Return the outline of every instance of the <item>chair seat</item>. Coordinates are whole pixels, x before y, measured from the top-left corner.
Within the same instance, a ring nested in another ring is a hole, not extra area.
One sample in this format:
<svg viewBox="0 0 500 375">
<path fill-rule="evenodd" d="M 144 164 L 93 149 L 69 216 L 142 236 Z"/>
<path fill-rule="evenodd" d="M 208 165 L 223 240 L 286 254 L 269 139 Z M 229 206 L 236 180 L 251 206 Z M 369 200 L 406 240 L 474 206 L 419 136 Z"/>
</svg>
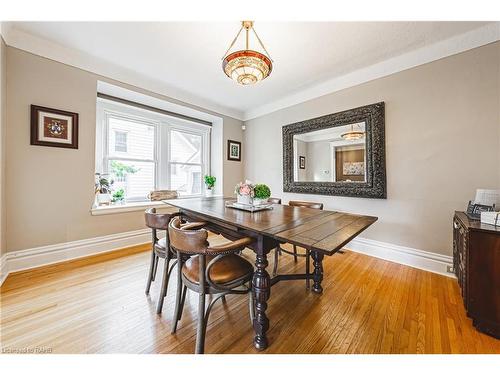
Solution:
<svg viewBox="0 0 500 375">
<path fill-rule="evenodd" d="M 221 284 L 229 284 L 235 281 L 240 280 L 250 281 L 254 272 L 252 264 L 242 257 L 235 254 L 230 254 L 217 261 L 210 270 L 210 277 L 214 283 Z M 199 256 L 195 256 L 187 260 L 182 269 L 184 277 L 193 283 L 198 284 L 199 282 Z M 205 263 L 207 264 L 216 256 L 209 255 L 205 255 Z"/>
</svg>

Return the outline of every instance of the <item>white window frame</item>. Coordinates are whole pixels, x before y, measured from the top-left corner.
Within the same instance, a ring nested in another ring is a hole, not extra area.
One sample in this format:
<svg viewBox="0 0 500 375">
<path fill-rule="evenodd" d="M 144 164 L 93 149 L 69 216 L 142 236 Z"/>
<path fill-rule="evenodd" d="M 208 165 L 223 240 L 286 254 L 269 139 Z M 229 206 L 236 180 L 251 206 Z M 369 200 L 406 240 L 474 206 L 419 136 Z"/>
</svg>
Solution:
<svg viewBox="0 0 500 375">
<path fill-rule="evenodd" d="M 203 196 L 203 176 L 210 173 L 210 151 L 211 127 L 209 126 L 151 111 L 146 110 L 100 98 L 98 98 L 96 108 L 97 112 L 96 133 L 96 157 L 95 164 L 96 172 L 103 173 L 108 173 L 108 160 L 127 160 L 155 162 L 154 190 L 171 189 L 170 178 L 171 163 L 188 165 L 191 163 L 184 163 L 170 162 L 170 131 L 175 130 L 202 136 L 201 171 L 202 178 L 200 194 L 181 196 L 186 198 Z M 154 145 L 153 159 L 121 158 L 117 156 L 109 157 L 108 142 L 109 133 L 108 124 L 109 117 L 120 118 L 154 126 L 155 132 L 154 136 L 155 140 Z M 137 199 L 126 199 L 130 201 L 140 201 Z M 141 201 L 148 201 L 145 197 Z M 199 165 L 197 162 L 192 164 Z"/>
</svg>

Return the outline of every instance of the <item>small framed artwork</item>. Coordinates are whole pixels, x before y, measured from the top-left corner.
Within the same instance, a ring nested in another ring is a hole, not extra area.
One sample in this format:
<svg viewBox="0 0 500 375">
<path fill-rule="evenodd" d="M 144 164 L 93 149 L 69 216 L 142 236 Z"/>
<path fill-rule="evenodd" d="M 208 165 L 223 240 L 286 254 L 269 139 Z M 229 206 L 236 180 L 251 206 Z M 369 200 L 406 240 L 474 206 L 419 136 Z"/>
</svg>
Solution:
<svg viewBox="0 0 500 375">
<path fill-rule="evenodd" d="M 344 162 L 343 165 L 343 175 L 361 176 L 364 175 L 364 162 Z"/>
<path fill-rule="evenodd" d="M 301 169 L 305 169 L 305 156 L 299 156 L 299 168 Z"/>
<path fill-rule="evenodd" d="M 241 142 L 230 140 L 228 140 L 227 151 L 227 156 L 228 160 L 237 161 L 241 161 Z"/>
<path fill-rule="evenodd" d="M 78 149 L 78 113 L 69 112 L 35 105 L 31 105 L 31 145 L 68 148 Z"/>
</svg>

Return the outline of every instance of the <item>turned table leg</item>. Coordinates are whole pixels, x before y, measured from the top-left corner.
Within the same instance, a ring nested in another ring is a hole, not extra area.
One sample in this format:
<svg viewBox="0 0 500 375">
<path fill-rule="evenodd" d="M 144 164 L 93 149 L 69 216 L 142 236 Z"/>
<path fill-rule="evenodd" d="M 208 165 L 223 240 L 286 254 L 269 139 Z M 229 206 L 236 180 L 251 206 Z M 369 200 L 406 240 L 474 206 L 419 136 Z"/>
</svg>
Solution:
<svg viewBox="0 0 500 375">
<path fill-rule="evenodd" d="M 314 281 L 312 290 L 316 293 L 322 293 L 323 289 L 321 285 L 322 279 L 323 281 L 323 268 L 322 263 L 324 255 L 321 253 L 312 250 L 311 254 L 313 259 L 314 270 L 313 275 L 313 281 Z"/>
<path fill-rule="evenodd" d="M 253 321 L 253 325 L 255 333 L 254 342 L 255 349 L 262 350 L 268 348 L 268 342 L 266 334 L 269 327 L 269 320 L 266 315 L 267 301 L 269 299 L 271 286 L 270 277 L 266 269 L 268 265 L 267 256 L 268 251 L 262 250 L 258 250 L 256 253 L 255 270 L 252 282 L 252 287 L 254 295 L 255 307 L 255 315 Z"/>
</svg>

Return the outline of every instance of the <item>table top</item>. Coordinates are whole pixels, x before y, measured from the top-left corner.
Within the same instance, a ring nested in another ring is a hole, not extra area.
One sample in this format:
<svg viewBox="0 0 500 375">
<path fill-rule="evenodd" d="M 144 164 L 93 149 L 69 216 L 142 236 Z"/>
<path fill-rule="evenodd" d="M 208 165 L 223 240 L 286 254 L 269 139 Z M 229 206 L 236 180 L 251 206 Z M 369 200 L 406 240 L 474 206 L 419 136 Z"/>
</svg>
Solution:
<svg viewBox="0 0 500 375">
<path fill-rule="evenodd" d="M 313 209 L 301 207 L 294 207 L 286 205 L 274 204 L 273 209 L 255 212 L 251 212 L 225 207 L 225 202 L 233 198 L 190 198 L 188 199 L 176 199 L 163 201 L 166 203 L 184 210 L 233 226 L 268 236 L 280 241 L 290 243 L 331 255 L 337 251 L 376 221 L 378 217 L 351 214 L 347 213 Z"/>
</svg>

